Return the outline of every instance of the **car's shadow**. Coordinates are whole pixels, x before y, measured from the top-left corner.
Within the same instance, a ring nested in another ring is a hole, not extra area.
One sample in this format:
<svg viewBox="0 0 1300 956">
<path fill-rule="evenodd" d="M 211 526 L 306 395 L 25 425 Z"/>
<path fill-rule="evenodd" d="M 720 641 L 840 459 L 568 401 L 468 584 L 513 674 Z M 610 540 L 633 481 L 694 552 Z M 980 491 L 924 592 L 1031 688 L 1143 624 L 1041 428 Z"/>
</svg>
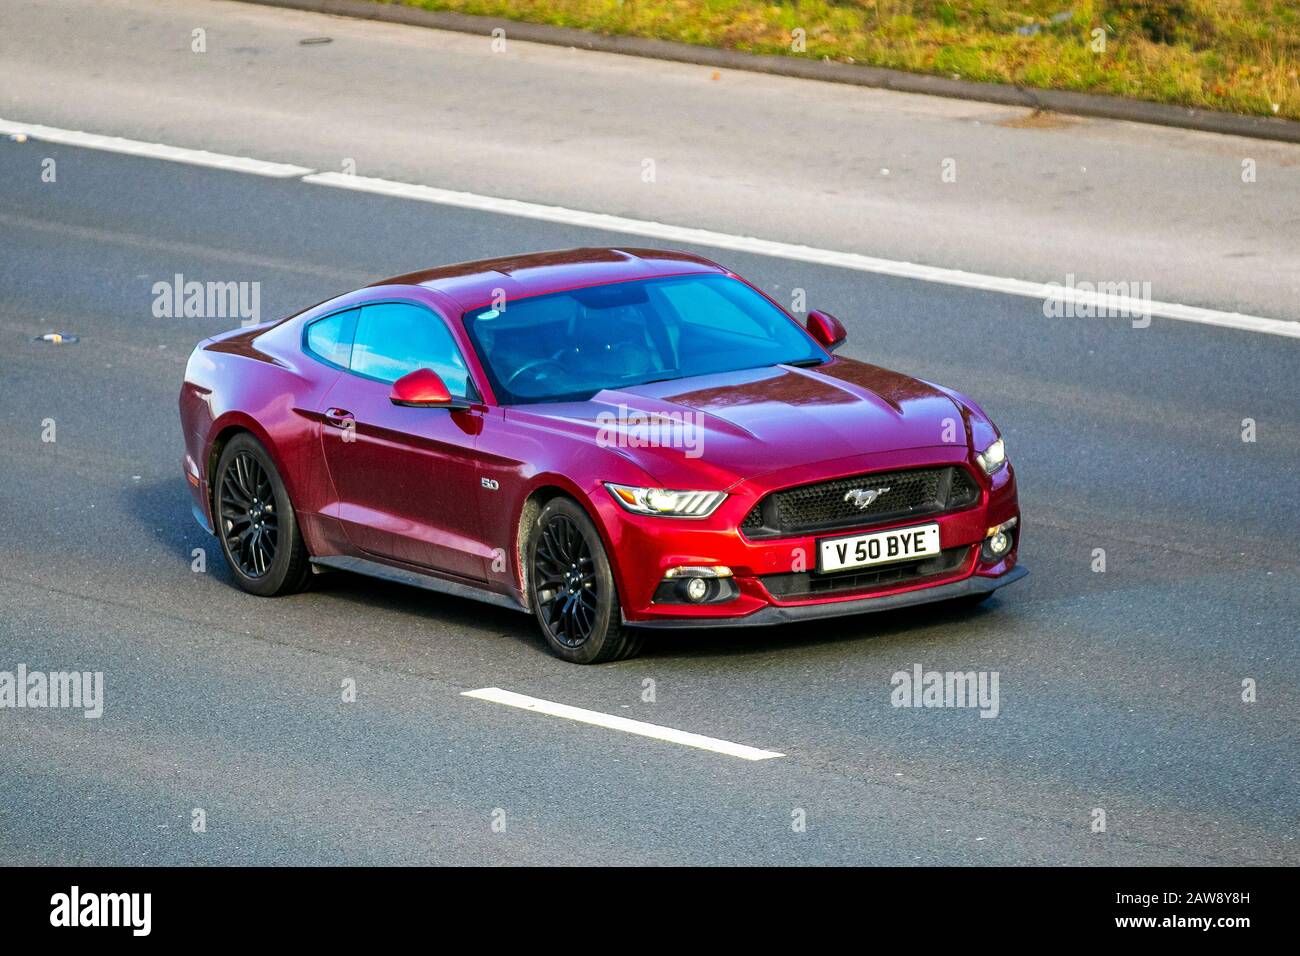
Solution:
<svg viewBox="0 0 1300 956">
<path fill-rule="evenodd" d="M 449 629 L 466 628 L 527 636 L 537 627 L 531 615 L 481 602 L 349 572 L 332 570 L 312 578 L 311 593 L 327 594 L 352 603 L 390 612 L 417 615 L 434 625 Z M 530 643 L 544 651 L 544 643 L 539 633 Z"/>
<path fill-rule="evenodd" d="M 999 611 L 996 595 L 985 604 L 974 608 L 942 602 L 885 612 L 855 615 L 815 622 L 769 626 L 689 629 L 646 629 L 643 649 L 637 659 L 718 658 L 859 642 L 906 635 L 938 628 L 966 629 Z M 419 617 L 431 626 L 446 630 L 470 629 L 490 632 L 512 640 L 528 653 L 549 656 L 549 651 L 533 616 L 464 598 L 444 595 L 346 572 L 333 572 L 314 578 L 312 591 L 331 595 L 358 606 Z"/>
<path fill-rule="evenodd" d="M 137 529 L 148 533 L 175 565 L 175 569 L 191 573 L 195 548 L 203 548 L 205 566 L 208 573 L 234 587 L 234 578 L 222 559 L 219 542 L 198 524 L 191 512 L 191 497 L 184 478 L 178 477 L 136 483 L 122 491 L 119 496 L 124 510 L 135 521 Z"/>
<path fill-rule="evenodd" d="M 966 630 L 985 619 L 995 617 L 999 609 L 999 598 L 995 596 L 975 607 L 954 602 L 939 602 L 883 612 L 867 613 L 807 622 L 747 628 L 737 627 L 702 629 L 649 629 L 641 657 L 676 658 L 724 657 L 832 646 L 902 636 L 946 628 Z"/>
<path fill-rule="evenodd" d="M 137 528 L 148 533 L 174 561 L 176 570 L 190 571 L 195 547 L 205 549 L 207 571 L 216 579 L 237 588 L 235 580 L 222 555 L 219 541 L 200 527 L 190 511 L 190 496 L 183 479 L 175 478 L 136 484 L 121 494 L 124 508 L 136 522 Z M 477 622 L 486 627 L 497 627 L 497 621 L 532 624 L 532 618 L 520 613 L 470 600 L 440 594 L 363 575 L 331 570 L 313 577 L 309 593 L 325 593 L 379 607 L 446 619 L 453 624 Z"/>
</svg>

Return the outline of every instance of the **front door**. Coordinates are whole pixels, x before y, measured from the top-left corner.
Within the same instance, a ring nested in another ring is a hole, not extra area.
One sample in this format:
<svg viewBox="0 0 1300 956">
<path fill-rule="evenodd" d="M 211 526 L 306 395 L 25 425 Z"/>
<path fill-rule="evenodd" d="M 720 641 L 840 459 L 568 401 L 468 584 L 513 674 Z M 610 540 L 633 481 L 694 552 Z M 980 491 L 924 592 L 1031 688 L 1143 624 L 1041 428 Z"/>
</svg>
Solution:
<svg viewBox="0 0 1300 956">
<path fill-rule="evenodd" d="M 353 545 L 370 554 L 478 580 L 485 579 L 485 556 L 475 490 L 478 481 L 475 443 L 482 424 L 482 411 L 395 406 L 389 399 L 392 381 L 421 367 L 437 371 L 454 396 L 475 399 L 462 356 L 440 316 L 413 302 L 364 305 L 358 319 L 347 374 L 340 375 L 323 400 L 325 455 L 338 496 L 338 516 Z"/>
</svg>

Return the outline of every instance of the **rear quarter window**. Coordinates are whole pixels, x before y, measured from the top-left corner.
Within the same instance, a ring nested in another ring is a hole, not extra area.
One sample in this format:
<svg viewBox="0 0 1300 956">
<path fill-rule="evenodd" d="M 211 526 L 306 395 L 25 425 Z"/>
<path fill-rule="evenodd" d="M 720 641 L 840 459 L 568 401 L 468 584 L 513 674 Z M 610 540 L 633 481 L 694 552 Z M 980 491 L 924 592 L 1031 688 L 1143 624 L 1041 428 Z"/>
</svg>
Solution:
<svg viewBox="0 0 1300 956">
<path fill-rule="evenodd" d="M 305 342 L 308 351 L 329 363 L 345 368 L 349 365 L 353 341 L 359 309 L 352 309 L 317 320 L 307 327 Z"/>
</svg>

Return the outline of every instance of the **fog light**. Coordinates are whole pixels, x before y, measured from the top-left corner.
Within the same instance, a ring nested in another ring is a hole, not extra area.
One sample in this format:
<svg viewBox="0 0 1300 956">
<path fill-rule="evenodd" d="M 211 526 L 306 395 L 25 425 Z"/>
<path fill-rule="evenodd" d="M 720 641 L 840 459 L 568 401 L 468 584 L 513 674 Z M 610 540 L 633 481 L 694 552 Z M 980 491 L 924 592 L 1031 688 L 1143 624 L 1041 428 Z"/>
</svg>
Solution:
<svg viewBox="0 0 1300 956">
<path fill-rule="evenodd" d="M 669 569 L 655 591 L 654 602 L 665 604 L 695 604 L 700 605 L 721 603 L 732 600 L 739 596 L 739 590 L 735 583 L 732 570 L 725 566 L 678 566 Z"/>
<path fill-rule="evenodd" d="M 993 563 L 999 561 L 1007 555 L 1014 545 L 1015 539 L 1012 530 L 1018 523 L 1018 518 L 1014 517 L 1007 521 L 987 529 L 986 536 L 981 548 L 981 559 L 986 563 Z"/>
</svg>

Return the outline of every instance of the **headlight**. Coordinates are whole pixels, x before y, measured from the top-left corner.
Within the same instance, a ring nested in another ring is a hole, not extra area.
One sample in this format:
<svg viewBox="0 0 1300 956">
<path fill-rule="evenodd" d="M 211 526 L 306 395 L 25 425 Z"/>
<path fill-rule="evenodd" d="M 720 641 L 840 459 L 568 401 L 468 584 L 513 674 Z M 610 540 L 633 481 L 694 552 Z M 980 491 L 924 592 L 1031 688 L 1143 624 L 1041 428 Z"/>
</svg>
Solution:
<svg viewBox="0 0 1300 956">
<path fill-rule="evenodd" d="M 1006 457 L 1004 441 L 999 438 L 983 451 L 975 456 L 978 463 L 987 474 L 992 475 L 998 472 L 1006 463 Z"/>
<path fill-rule="evenodd" d="M 677 491 L 658 488 L 642 488 L 605 483 L 605 487 L 619 504 L 629 511 L 640 514 L 696 518 L 705 517 L 712 513 L 725 498 L 726 494 L 722 492 L 692 491 Z"/>
</svg>

